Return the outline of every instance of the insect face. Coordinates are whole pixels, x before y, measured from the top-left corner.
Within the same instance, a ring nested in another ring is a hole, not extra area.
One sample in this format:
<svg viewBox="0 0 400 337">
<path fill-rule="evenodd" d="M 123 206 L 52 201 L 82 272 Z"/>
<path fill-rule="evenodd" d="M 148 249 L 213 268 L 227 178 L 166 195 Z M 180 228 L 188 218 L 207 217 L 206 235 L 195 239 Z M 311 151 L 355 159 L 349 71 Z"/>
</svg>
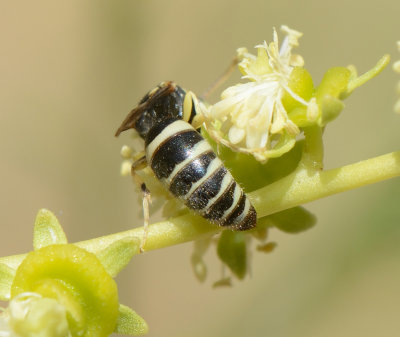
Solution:
<svg viewBox="0 0 400 337">
<path fill-rule="evenodd" d="M 145 95 L 141 100 L 136 108 L 131 111 L 117 131 L 116 136 L 121 132 L 131 128 L 135 129 L 144 140 L 149 132 L 154 126 L 169 118 L 183 119 L 184 111 L 184 102 L 186 93 L 182 88 L 171 82 L 163 82 Z"/>
</svg>

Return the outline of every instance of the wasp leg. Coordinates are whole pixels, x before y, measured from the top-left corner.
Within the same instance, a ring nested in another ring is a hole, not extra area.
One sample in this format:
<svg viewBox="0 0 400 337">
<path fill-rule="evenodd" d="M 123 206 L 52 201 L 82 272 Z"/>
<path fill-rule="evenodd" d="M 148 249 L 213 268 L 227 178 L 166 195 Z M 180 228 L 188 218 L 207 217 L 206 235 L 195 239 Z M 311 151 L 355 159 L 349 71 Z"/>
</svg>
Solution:
<svg viewBox="0 0 400 337">
<path fill-rule="evenodd" d="M 147 165 L 146 157 L 144 156 L 136 160 L 132 165 L 131 170 L 131 174 L 135 182 L 139 187 L 143 194 L 143 201 L 142 199 L 143 204 L 144 224 L 144 234 L 140 246 L 140 252 L 143 253 L 144 251 L 144 246 L 146 242 L 148 233 L 149 217 L 150 217 L 149 212 L 149 208 L 151 201 L 151 196 L 150 192 L 146 186 L 144 182 L 136 172 L 136 171 L 144 169 Z"/>
<path fill-rule="evenodd" d="M 227 69 L 212 83 L 212 85 L 207 88 L 202 94 L 199 98 L 204 101 L 206 100 L 209 95 L 213 92 L 227 80 L 236 67 L 240 61 L 239 57 L 236 56 L 231 62 Z"/>
</svg>

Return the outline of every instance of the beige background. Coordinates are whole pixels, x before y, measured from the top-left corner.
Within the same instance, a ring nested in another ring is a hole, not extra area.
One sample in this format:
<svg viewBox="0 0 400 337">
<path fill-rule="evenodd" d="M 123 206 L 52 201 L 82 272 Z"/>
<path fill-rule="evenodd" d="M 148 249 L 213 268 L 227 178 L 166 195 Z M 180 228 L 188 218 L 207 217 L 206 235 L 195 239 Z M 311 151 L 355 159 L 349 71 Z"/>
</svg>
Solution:
<svg viewBox="0 0 400 337">
<path fill-rule="evenodd" d="M 39 208 L 48 207 L 58 216 L 72 242 L 127 229 L 141 224 L 132 186 L 119 176 L 119 148 L 129 137 L 114 138 L 113 134 L 122 119 L 144 93 L 162 80 L 172 79 L 198 93 L 205 89 L 228 64 L 237 47 L 245 46 L 249 48 L 272 36 L 272 27 L 286 24 L 305 33 L 298 51 L 305 58 L 307 67 L 317 84 L 328 67 L 353 63 L 362 72 L 368 69 L 386 52 L 399 58 L 394 42 L 400 38 L 400 4 L 397 0 L 359 1 L 340 0 L 327 2 L 315 0 L 245 1 L 122 0 L 118 1 L 0 1 L 0 250 L 1 256 L 30 251 L 34 218 Z M 138 256 L 118 277 L 121 301 L 133 307 L 148 320 L 151 331 L 150 336 L 272 336 L 276 337 L 395 336 L 399 335 L 400 277 L 399 180 L 393 180 L 317 201 L 306 206 L 319 218 L 318 226 L 304 234 L 292 236 L 273 230 L 270 236 L 279 243 L 277 250 L 271 255 L 254 254 L 251 277 L 229 289 L 211 290 L 211 282 L 219 277 L 220 266 L 213 253 L 208 256 L 210 275 L 206 284 L 199 284 L 192 274 L 189 263 L 192 243 Z M 382 75 L 359 90 L 347 100 L 345 112 L 326 131 L 326 167 L 335 167 L 398 149 L 400 117 L 391 112 L 395 99 L 394 87 L 398 77 L 388 68 Z"/>
</svg>

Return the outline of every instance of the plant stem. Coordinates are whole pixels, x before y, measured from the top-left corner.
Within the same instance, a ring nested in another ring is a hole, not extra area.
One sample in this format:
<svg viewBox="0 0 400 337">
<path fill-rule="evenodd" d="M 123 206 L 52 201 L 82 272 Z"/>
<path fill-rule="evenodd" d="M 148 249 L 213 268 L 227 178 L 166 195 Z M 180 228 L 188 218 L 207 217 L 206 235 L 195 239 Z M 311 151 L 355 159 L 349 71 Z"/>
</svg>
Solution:
<svg viewBox="0 0 400 337">
<path fill-rule="evenodd" d="M 376 76 L 387 66 L 390 61 L 390 55 L 386 54 L 380 59 L 374 67 L 362 75 L 351 80 L 348 85 L 347 92 L 344 96 L 346 97 L 347 96 L 353 92 L 357 87 L 359 87 Z"/>
<path fill-rule="evenodd" d="M 310 168 L 306 165 L 302 165 L 295 171 L 289 175 L 267 186 L 249 194 L 259 218 L 321 198 L 341 192 L 395 177 L 400 175 L 400 150 L 363 161 L 338 168 L 324 171 Z M 148 230 L 148 236 L 144 248 L 145 252 L 198 239 L 205 235 L 216 233 L 221 229 L 198 216 L 192 214 L 188 214 L 183 216 L 149 225 Z M 143 239 L 144 227 L 139 227 L 131 230 L 89 240 L 76 243 L 77 246 L 84 248 L 91 252 L 96 253 L 105 248 L 117 240 L 131 236 Z M 18 266 L 26 254 L 12 256 L 0 258 L 0 262 L 14 268 Z M 318 136 L 312 139 L 317 140 Z"/>
<path fill-rule="evenodd" d="M 300 165 L 311 170 L 322 170 L 323 166 L 323 142 L 322 135 L 323 131 L 321 127 L 317 126 L 312 126 L 310 127 L 304 128 L 305 141 L 301 160 Z"/>
<path fill-rule="evenodd" d="M 341 192 L 395 177 L 400 175 L 400 151 L 394 152 L 349 165 L 334 169 L 323 171 L 300 168 L 295 171 L 286 177 L 254 192 L 249 195 L 257 211 L 259 217 L 261 217 L 296 206 L 321 198 Z"/>
</svg>

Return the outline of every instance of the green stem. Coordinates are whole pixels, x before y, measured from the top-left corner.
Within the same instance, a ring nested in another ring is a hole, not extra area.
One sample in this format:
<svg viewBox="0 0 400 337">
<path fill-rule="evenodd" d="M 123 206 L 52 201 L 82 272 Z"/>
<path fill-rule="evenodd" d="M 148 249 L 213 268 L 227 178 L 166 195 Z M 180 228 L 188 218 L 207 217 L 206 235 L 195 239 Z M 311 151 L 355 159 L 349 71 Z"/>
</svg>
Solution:
<svg viewBox="0 0 400 337">
<path fill-rule="evenodd" d="M 261 217 L 296 206 L 321 198 L 341 192 L 395 177 L 400 175 L 400 151 L 394 152 L 349 165 L 334 169 L 324 171 L 312 170 L 304 168 L 300 168 L 284 178 L 254 192 L 250 193 L 250 197 L 257 211 L 259 217 Z"/>
<path fill-rule="evenodd" d="M 313 170 L 322 170 L 323 166 L 323 142 L 322 135 L 323 131 L 321 127 L 317 126 L 313 126 L 304 128 L 304 133 L 305 139 L 303 151 L 301 160 L 300 164 L 304 167 Z"/>
<path fill-rule="evenodd" d="M 380 59 L 374 67 L 362 75 L 351 80 L 348 84 L 347 90 L 346 93 L 344 93 L 342 98 L 344 98 L 351 94 L 357 87 L 359 87 L 376 76 L 387 66 L 390 61 L 390 55 L 386 54 Z"/>
<path fill-rule="evenodd" d="M 259 218 L 321 198 L 341 192 L 377 182 L 395 177 L 400 175 L 400 151 L 398 151 L 342 167 L 325 171 L 310 169 L 305 165 L 301 165 L 298 169 L 291 174 L 265 187 L 251 193 L 249 195 L 257 211 Z M 144 248 L 145 252 L 198 239 L 205 235 L 209 235 L 217 232 L 221 229 L 210 224 L 202 218 L 191 214 L 153 224 L 148 227 L 148 236 Z M 118 240 L 130 236 L 136 237 L 142 240 L 144 236 L 144 228 L 140 227 L 127 231 L 76 243 L 77 246 L 84 248 L 91 252 L 96 253 Z M 25 256 L 25 254 L 0 258 L 0 262 L 13 268 L 17 267 Z"/>
</svg>

